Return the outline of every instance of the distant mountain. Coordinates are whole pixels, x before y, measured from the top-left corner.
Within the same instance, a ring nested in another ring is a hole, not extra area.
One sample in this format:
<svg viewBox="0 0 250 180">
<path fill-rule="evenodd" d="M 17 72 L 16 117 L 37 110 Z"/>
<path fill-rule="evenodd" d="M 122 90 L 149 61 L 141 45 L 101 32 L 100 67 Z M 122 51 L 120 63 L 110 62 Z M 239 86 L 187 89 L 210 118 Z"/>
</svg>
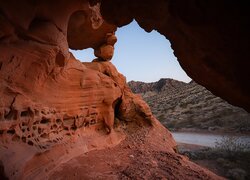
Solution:
<svg viewBox="0 0 250 180">
<path fill-rule="evenodd" d="M 192 81 L 190 83 L 186 83 L 171 79 L 160 79 L 159 81 L 150 83 L 131 81 L 127 83 L 134 93 L 141 94 L 144 99 L 149 105 L 154 115 L 167 127 L 171 129 L 200 130 L 238 132 L 250 132 L 250 114 L 241 108 L 233 106 L 220 98 L 215 96 L 209 91 L 203 87 Z"/>
<path fill-rule="evenodd" d="M 133 92 L 136 93 L 145 93 L 151 91 L 151 92 L 154 91 L 159 93 L 164 91 L 168 91 L 170 89 L 175 89 L 179 88 L 184 85 L 186 84 L 186 83 L 179 81 L 171 79 L 165 78 L 163 78 L 159 80 L 160 81 L 150 83 L 146 83 L 138 81 L 132 81 L 128 82 L 128 84 Z"/>
</svg>

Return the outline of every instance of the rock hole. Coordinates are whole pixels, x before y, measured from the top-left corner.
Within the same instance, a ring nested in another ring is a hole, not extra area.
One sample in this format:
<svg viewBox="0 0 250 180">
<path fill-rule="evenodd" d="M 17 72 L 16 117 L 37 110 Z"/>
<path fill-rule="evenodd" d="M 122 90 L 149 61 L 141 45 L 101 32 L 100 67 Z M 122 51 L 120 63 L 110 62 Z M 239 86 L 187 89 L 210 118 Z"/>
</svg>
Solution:
<svg viewBox="0 0 250 180">
<path fill-rule="evenodd" d="M 119 98 L 115 100 L 112 105 L 113 109 L 114 109 L 115 117 L 118 117 L 119 115 L 119 109 L 122 102 L 121 98 Z"/>
<path fill-rule="evenodd" d="M 104 73 L 102 74 L 104 74 L 109 77 L 110 77 L 110 73 L 106 71 L 104 71 Z"/>
<path fill-rule="evenodd" d="M 51 127 L 53 127 L 53 129 L 57 129 L 57 125 L 55 124 Z"/>
<path fill-rule="evenodd" d="M 15 134 L 15 130 L 13 129 L 11 129 L 6 132 L 9 134 L 13 134 L 11 135 Z"/>
<path fill-rule="evenodd" d="M 50 120 L 46 118 L 44 118 L 39 122 L 42 124 L 46 124 L 50 123 Z"/>
<path fill-rule="evenodd" d="M 61 123 L 61 119 L 56 119 L 56 123 L 59 124 Z"/>
<path fill-rule="evenodd" d="M 8 113 L 4 115 L 4 118 L 8 120 L 16 120 L 17 118 L 17 111 L 12 109 L 8 112 Z"/>
<path fill-rule="evenodd" d="M 58 66 L 60 67 L 64 67 L 65 63 L 65 59 L 64 55 L 60 52 L 56 55 L 56 57 L 55 61 Z"/>
<path fill-rule="evenodd" d="M 68 127 L 64 127 L 64 130 L 68 131 L 70 129 Z"/>
<path fill-rule="evenodd" d="M 85 122 L 84 124 L 84 128 L 85 127 L 89 126 L 89 122 Z"/>
<path fill-rule="evenodd" d="M 1 136 L 4 132 L 4 130 L 0 130 L 0 134 Z"/>
<path fill-rule="evenodd" d="M 24 111 L 21 112 L 21 117 L 28 117 L 26 116 L 33 117 L 34 115 L 34 113 L 29 107 L 28 110 Z"/>
<path fill-rule="evenodd" d="M 4 63 L 0 62 L 0 71 L 2 67 L 2 64 Z"/>
<path fill-rule="evenodd" d="M 90 125 L 96 124 L 96 120 L 92 119 L 90 122 Z"/>
<path fill-rule="evenodd" d="M 42 133 L 42 129 L 39 127 L 38 129 L 38 133 L 41 134 Z"/>
<path fill-rule="evenodd" d="M 26 137 L 22 137 L 22 140 L 25 144 L 26 142 Z"/>
<path fill-rule="evenodd" d="M 21 113 L 21 117 L 25 117 L 29 115 L 29 112 L 27 111 L 22 111 Z"/>
<path fill-rule="evenodd" d="M 32 127 L 34 131 L 35 130 L 38 128 L 35 126 Z"/>
<path fill-rule="evenodd" d="M 35 144 L 31 141 L 28 141 L 28 144 L 32 146 Z"/>
</svg>

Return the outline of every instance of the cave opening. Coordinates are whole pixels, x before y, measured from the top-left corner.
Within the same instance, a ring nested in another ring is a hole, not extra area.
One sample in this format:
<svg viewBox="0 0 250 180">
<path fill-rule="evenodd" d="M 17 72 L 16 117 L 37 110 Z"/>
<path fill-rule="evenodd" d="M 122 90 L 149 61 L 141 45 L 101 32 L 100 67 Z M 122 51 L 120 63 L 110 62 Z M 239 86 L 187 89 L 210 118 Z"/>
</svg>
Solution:
<svg viewBox="0 0 250 180">
<path fill-rule="evenodd" d="M 176 88 L 175 84 L 171 84 L 173 78 L 173 82 L 181 83 L 185 84 L 190 82 L 191 78 L 187 75 L 180 65 L 175 56 L 169 40 L 155 30 L 149 33 L 139 26 L 135 20 L 129 24 L 120 28 L 119 27 L 115 33 L 118 40 L 115 45 L 115 49 L 113 59 L 112 57 L 111 63 L 115 65 L 119 72 L 125 75 L 127 82 L 136 81 L 144 82 L 147 83 L 160 81 L 157 85 L 158 89 L 163 89 L 163 85 L 165 88 L 165 83 L 170 83 L 170 85 Z M 81 50 L 76 50 L 70 49 L 70 51 L 75 57 L 77 59 L 83 62 L 91 62 L 96 59 L 93 48 L 89 48 Z M 158 118 L 159 113 L 152 108 L 150 102 L 147 102 L 151 108 L 154 115 Z M 115 113 L 116 115 L 118 106 L 114 106 Z M 163 122 L 168 118 L 164 117 L 160 119 Z M 134 93 L 142 93 L 134 91 L 134 89 L 130 87 Z M 149 95 L 145 93 L 144 95 Z M 165 81 L 167 78 L 167 82 Z"/>
<path fill-rule="evenodd" d="M 249 119 L 249 115 L 243 110 L 233 106 L 215 96 L 205 88 L 197 84 L 187 75 L 178 62 L 170 43 L 163 35 L 154 30 L 149 33 L 144 31 L 135 20 L 129 24 L 118 29 L 115 33 L 118 40 L 115 46 L 114 56 L 111 61 L 115 66 L 119 72 L 126 76 L 127 82 L 136 81 L 144 82 L 140 84 L 133 83 L 136 88 L 131 88 L 134 93 L 141 94 L 144 100 L 146 101 L 155 117 L 165 126 L 172 131 L 184 129 L 189 130 L 196 129 L 204 131 L 215 132 L 220 130 L 233 128 L 238 129 L 236 124 L 231 117 L 241 117 L 240 120 L 244 125 L 245 119 Z M 75 51 L 71 50 L 75 57 L 81 61 L 90 62 L 95 58 L 93 48 Z M 155 82 L 155 87 L 150 89 L 148 85 L 142 84 Z M 165 79 L 173 79 L 178 81 L 171 81 L 165 82 Z M 216 123 L 217 121 L 224 122 L 220 124 Z"/>
<path fill-rule="evenodd" d="M 231 106 L 223 100 L 219 99 L 203 87 L 197 84 L 189 78 L 180 65 L 175 56 L 170 43 L 165 37 L 156 31 L 148 33 L 138 25 L 135 20 L 129 24 L 117 29 L 116 34 L 118 40 L 115 46 L 114 56 L 111 61 L 116 67 L 120 73 L 126 76 L 128 82 L 134 81 L 147 82 L 145 83 L 157 82 L 154 89 L 158 92 L 152 92 L 147 89 L 143 89 L 142 84 L 136 85 L 137 87 L 133 89 L 133 83 L 130 87 L 134 93 L 142 94 L 143 98 L 148 104 L 152 112 L 160 122 L 171 130 L 186 128 L 190 129 L 195 128 L 203 130 L 216 131 L 217 129 L 230 128 L 232 126 L 236 126 L 234 122 L 229 120 L 228 116 L 232 117 L 239 116 L 242 122 L 249 118 L 249 116 L 244 110 Z M 89 49 L 75 51 L 71 50 L 75 57 L 81 61 L 90 62 L 95 58 L 93 48 L 87 48 Z M 219 125 L 213 122 L 218 121 L 225 122 L 230 121 L 230 127 L 227 123 Z M 180 81 L 169 81 L 167 86 L 164 77 Z M 202 113 L 208 108 L 209 112 L 206 117 Z M 218 106 L 223 103 L 223 107 Z M 213 120 L 207 120 L 208 117 Z"/>
<path fill-rule="evenodd" d="M 160 107 L 156 107 L 154 101 L 148 100 L 144 99 L 150 96 L 155 94 L 155 92 L 151 93 L 145 92 L 138 92 L 130 86 L 129 82 L 137 81 L 145 83 L 156 82 L 156 90 L 157 88 L 160 94 L 160 91 L 169 87 L 179 88 L 181 82 L 182 85 L 187 84 L 191 81 L 191 78 L 187 75 L 178 62 L 170 43 L 169 40 L 155 30 L 149 33 L 139 26 L 135 20 L 129 24 L 118 29 L 115 33 L 117 40 L 115 46 L 114 55 L 111 61 L 115 66 L 119 72 L 125 75 L 127 82 L 134 93 L 142 94 L 143 98 L 148 104 L 155 117 L 163 123 L 168 119 L 167 115 L 161 115 L 163 114 L 167 114 L 168 109 L 172 108 L 172 106 L 166 105 Z M 77 59 L 83 62 L 91 62 L 96 59 L 93 48 L 90 48 L 82 50 L 76 50 L 70 49 L 70 51 L 75 57 Z M 113 107 L 115 111 L 115 115 L 117 118 L 119 103 Z M 159 94 L 159 98 L 165 99 L 165 96 Z M 164 125 L 168 128 L 172 121 Z M 172 113 L 178 112 L 174 108 Z"/>
<path fill-rule="evenodd" d="M 116 67 L 120 73 L 126 76 L 127 82 L 132 81 L 153 82 L 157 81 L 162 78 L 169 78 L 185 82 L 187 83 L 191 81 L 191 79 L 185 72 L 181 67 L 174 54 L 169 41 L 162 35 L 156 31 L 148 33 L 139 26 L 135 20 L 128 25 L 117 29 L 116 34 L 118 40 L 115 46 L 114 56 L 111 61 Z M 94 50 L 91 48 L 81 50 L 70 50 L 77 59 L 84 62 L 90 62 L 97 57 L 94 56 Z"/>
</svg>

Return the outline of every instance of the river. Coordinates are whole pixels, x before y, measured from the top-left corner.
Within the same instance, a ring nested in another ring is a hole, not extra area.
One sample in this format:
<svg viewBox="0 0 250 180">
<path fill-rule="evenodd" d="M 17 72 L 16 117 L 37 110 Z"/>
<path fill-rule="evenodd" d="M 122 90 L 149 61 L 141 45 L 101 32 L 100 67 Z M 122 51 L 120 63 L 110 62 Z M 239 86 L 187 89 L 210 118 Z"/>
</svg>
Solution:
<svg viewBox="0 0 250 180">
<path fill-rule="evenodd" d="M 172 132 L 172 134 L 176 142 L 189 144 L 202 145 L 200 146 L 214 147 L 216 143 L 216 142 L 220 142 L 223 138 L 224 137 L 237 137 L 236 140 L 242 143 L 250 145 L 250 135 L 238 135 L 222 134 L 224 135 L 218 134 L 199 133 L 191 132 Z"/>
</svg>

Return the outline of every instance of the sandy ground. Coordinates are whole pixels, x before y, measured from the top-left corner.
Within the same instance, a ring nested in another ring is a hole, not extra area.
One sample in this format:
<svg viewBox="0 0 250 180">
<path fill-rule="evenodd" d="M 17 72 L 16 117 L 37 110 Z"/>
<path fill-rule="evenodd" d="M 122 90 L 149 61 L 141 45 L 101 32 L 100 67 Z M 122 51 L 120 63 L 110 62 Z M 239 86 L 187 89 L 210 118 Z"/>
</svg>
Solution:
<svg viewBox="0 0 250 180">
<path fill-rule="evenodd" d="M 177 154 L 173 152 L 164 150 L 164 142 L 166 147 L 168 142 L 157 138 L 163 135 L 157 136 L 151 135 L 149 129 L 146 128 L 132 133 L 120 144 L 112 148 L 100 150 L 95 150 L 75 158 L 57 168 L 50 176 L 50 180 L 59 179 L 69 179 L 73 180 L 82 179 L 151 179 L 183 179 L 187 180 L 200 179 L 223 179 L 209 171 L 200 167 L 194 163 L 188 161 L 186 157 Z"/>
</svg>

